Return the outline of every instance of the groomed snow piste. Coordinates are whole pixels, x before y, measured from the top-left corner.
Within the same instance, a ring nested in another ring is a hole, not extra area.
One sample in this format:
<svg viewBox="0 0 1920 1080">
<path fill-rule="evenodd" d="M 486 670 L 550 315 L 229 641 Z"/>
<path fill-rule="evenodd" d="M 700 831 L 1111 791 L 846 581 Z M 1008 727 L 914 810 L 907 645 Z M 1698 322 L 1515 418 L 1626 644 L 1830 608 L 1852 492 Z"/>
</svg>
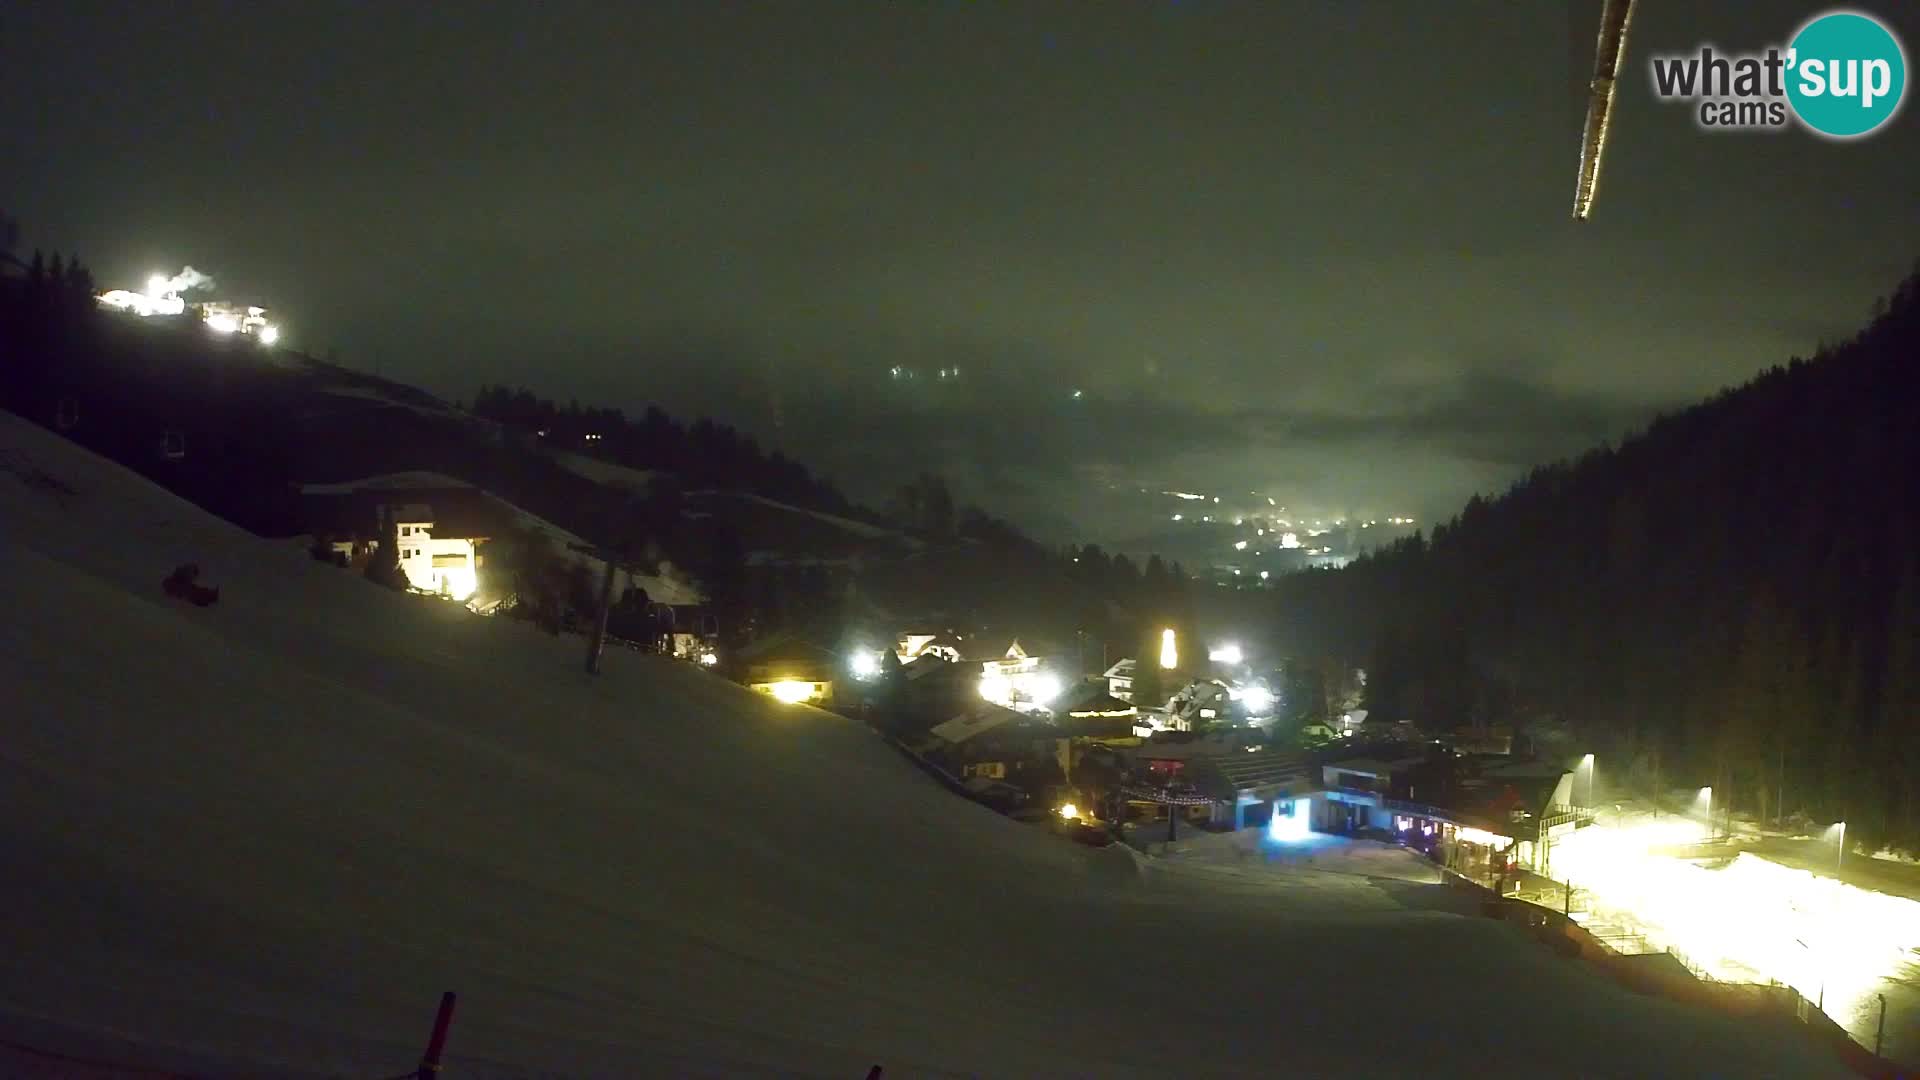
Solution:
<svg viewBox="0 0 1920 1080">
<path fill-rule="evenodd" d="M 854 722 L 767 700 L 686 667 L 614 651 L 597 680 L 580 673 L 581 642 L 378 589 L 283 544 L 255 539 L 50 434 L 0 413 L 0 1040 L 215 1075 L 389 1077 L 416 1063 L 441 990 L 461 993 L 445 1077 L 717 1075 L 910 1076 L 1838 1076 L 1838 1068 L 1792 1032 L 1759 1030 L 1628 993 L 1492 921 L 1454 913 L 1439 887 L 1304 870 L 1268 877 L 1148 868 L 1122 849 L 1081 849 L 952 797 Z M 217 607 L 193 609 L 161 594 L 161 578 L 187 560 L 223 591 Z"/>
</svg>

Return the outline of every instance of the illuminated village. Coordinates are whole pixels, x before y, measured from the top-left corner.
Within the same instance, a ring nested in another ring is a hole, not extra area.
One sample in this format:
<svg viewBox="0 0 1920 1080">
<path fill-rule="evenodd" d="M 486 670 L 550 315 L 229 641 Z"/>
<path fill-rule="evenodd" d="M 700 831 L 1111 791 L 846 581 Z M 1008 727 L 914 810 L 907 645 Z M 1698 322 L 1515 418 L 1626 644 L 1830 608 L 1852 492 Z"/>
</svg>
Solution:
<svg viewBox="0 0 1920 1080">
<path fill-rule="evenodd" d="M 21 106 L 0 114 L 11 169 L 0 209 L 0 597 L 0 1077 L 648 1077 L 987 1078 L 1920 1077 L 1920 201 L 1912 72 L 1920 9 L 1588 0 L 1580 4 L 683 4 L 487 10 L 62 1 L 9 7 L 0 54 Z"/>
</svg>

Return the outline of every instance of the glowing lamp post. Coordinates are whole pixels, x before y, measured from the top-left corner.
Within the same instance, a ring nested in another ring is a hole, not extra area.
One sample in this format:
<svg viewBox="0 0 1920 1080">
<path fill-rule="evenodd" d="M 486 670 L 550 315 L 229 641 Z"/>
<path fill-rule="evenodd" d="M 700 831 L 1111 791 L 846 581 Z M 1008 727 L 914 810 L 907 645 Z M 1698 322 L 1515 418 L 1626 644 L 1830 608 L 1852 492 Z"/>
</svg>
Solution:
<svg viewBox="0 0 1920 1080">
<path fill-rule="evenodd" d="M 1162 635 L 1159 662 L 1161 669 L 1172 670 L 1178 666 L 1178 655 L 1174 629 L 1167 628 L 1162 630 Z"/>
<path fill-rule="evenodd" d="M 1840 869 L 1844 861 L 1846 821 L 1842 821 L 1837 824 L 1838 835 L 1837 839 L 1836 874 Z"/>
</svg>

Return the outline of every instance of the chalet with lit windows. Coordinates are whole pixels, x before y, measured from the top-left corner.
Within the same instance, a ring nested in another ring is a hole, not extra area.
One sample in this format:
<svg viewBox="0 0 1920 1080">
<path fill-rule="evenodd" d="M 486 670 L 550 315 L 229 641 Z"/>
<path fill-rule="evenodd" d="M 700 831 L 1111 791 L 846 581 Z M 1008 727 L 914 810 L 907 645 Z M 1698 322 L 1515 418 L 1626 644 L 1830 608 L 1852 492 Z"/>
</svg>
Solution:
<svg viewBox="0 0 1920 1080">
<path fill-rule="evenodd" d="M 922 758 L 963 782 L 973 780 L 1001 781 L 1038 795 L 1041 789 L 1063 782 L 1070 753 L 1070 740 L 1052 725 L 1015 710 L 978 699 L 969 710 L 933 727 L 918 748 Z"/>
<path fill-rule="evenodd" d="M 746 686 L 788 704 L 807 704 L 825 708 L 834 704 L 836 685 L 840 678 L 842 663 L 835 651 L 796 635 L 775 635 L 741 647 L 735 658 Z"/>
</svg>

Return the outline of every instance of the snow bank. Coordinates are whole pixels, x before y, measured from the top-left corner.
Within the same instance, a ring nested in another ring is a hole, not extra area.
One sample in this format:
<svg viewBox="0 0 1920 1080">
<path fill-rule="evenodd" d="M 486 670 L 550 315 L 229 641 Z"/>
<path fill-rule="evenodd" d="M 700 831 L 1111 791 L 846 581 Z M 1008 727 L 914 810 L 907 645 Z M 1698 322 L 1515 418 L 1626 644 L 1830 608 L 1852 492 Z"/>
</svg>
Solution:
<svg viewBox="0 0 1920 1080">
<path fill-rule="evenodd" d="M 218 521 L 50 435 L 0 418 L 0 881 L 0 1035 L 74 1052 L 138 1053 L 146 1064 L 248 1075 L 393 1075 L 415 1062 L 440 990 L 461 992 L 447 1076 L 729 1075 L 902 1076 L 1495 1075 L 1839 1075 L 1791 1032 L 1756 1030 L 1624 993 L 1493 922 L 1446 914 L 1415 885 L 1334 874 L 1308 888 L 1198 874 L 1072 845 L 949 795 L 856 723 L 776 703 L 688 668 L 614 649 L 597 680 L 579 673 L 580 642 L 376 588 Z M 189 559 L 223 592 L 215 608 L 186 608 L 161 595 L 161 576 Z"/>
<path fill-rule="evenodd" d="M 424 405 L 416 401 L 403 399 L 370 386 L 334 384 L 320 387 L 318 391 L 329 396 L 376 402 L 386 406 L 403 409 L 425 416 L 440 418 L 463 415 L 443 403 Z"/>
<path fill-rule="evenodd" d="M 440 473 L 425 471 L 408 471 L 367 477 L 347 482 L 306 484 L 300 486 L 302 494 L 321 496 L 343 496 L 365 490 L 462 489 L 472 487 L 466 481 Z"/>
<path fill-rule="evenodd" d="M 824 512 L 800 508 L 759 495 L 748 495 L 744 497 L 763 505 L 810 517 L 814 519 L 834 526 L 852 534 L 866 538 L 911 542 L 915 547 L 919 544 L 895 530 Z"/>
<path fill-rule="evenodd" d="M 577 452 L 549 448 L 548 452 L 555 462 L 575 474 L 604 486 L 638 495 L 645 495 L 650 489 L 655 472 L 635 469 L 608 462 Z"/>
<path fill-rule="evenodd" d="M 732 496 L 770 508 L 813 519 L 864 539 L 886 540 L 916 550 L 924 546 L 923 542 L 900 531 L 825 512 L 803 508 L 759 495 L 714 489 L 689 493 L 695 496 Z"/>
</svg>

